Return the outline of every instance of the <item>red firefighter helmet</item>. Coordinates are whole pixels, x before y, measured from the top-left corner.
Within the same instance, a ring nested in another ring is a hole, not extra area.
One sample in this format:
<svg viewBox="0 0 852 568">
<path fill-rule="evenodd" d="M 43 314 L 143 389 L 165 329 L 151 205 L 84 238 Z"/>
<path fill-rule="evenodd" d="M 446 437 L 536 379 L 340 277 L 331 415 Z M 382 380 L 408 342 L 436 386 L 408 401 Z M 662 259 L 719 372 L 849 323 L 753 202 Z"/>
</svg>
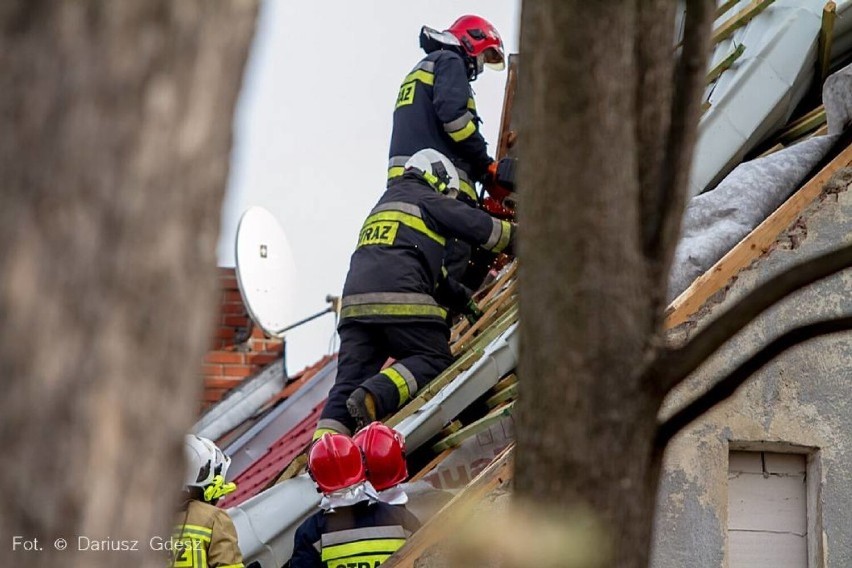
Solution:
<svg viewBox="0 0 852 568">
<path fill-rule="evenodd" d="M 458 39 L 467 54 L 476 59 L 481 55 L 484 64 L 496 70 L 501 70 L 505 68 L 505 60 L 503 43 L 500 35 L 492 24 L 483 18 L 475 15 L 466 15 L 460 17 L 446 30 Z"/>
<path fill-rule="evenodd" d="M 408 476 L 407 466 L 405 458 L 405 446 L 403 438 L 398 432 L 380 422 L 373 422 L 356 434 L 354 438 L 355 443 L 362 449 L 365 457 L 368 478 L 375 489 L 381 491 L 388 489 L 404 481 Z"/>
<path fill-rule="evenodd" d="M 362 452 L 352 439 L 343 434 L 331 433 L 326 433 L 312 446 L 309 454 L 308 467 L 309 473 L 323 493 L 329 493 L 350 487 L 366 480 L 366 474 L 363 456 Z"/>
</svg>

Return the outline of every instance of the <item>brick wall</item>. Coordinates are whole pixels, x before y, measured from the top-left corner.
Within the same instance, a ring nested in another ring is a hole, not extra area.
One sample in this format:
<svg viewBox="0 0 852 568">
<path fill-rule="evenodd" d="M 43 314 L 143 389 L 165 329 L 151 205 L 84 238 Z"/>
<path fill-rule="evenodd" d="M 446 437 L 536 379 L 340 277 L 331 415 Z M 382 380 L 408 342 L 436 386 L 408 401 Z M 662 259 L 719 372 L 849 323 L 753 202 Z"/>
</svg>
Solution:
<svg viewBox="0 0 852 568">
<path fill-rule="evenodd" d="M 230 268 L 219 268 L 221 295 L 219 322 L 214 334 L 213 344 L 205 357 L 202 371 L 204 383 L 204 391 L 202 405 L 202 410 L 220 400 L 225 393 L 239 384 L 244 379 L 255 374 L 282 355 L 283 345 L 282 341 L 265 338 L 263 332 L 251 323 L 239 292 L 234 269 Z"/>
</svg>

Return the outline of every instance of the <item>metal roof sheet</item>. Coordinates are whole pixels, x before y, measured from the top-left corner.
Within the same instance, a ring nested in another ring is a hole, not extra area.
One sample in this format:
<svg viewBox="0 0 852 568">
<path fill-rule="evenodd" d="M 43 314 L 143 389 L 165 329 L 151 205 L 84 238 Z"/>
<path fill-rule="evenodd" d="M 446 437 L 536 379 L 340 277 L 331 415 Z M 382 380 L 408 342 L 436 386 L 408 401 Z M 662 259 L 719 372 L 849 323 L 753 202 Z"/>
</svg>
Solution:
<svg viewBox="0 0 852 568">
<path fill-rule="evenodd" d="M 307 416 L 292 429 L 279 438 L 269 449 L 263 457 L 256 461 L 234 480 L 237 485 L 237 490 L 222 500 L 219 505 L 223 507 L 235 507 L 264 490 L 275 477 L 283 470 L 285 466 L 303 450 L 310 441 L 325 402 L 324 400 L 312 409 Z"/>
</svg>

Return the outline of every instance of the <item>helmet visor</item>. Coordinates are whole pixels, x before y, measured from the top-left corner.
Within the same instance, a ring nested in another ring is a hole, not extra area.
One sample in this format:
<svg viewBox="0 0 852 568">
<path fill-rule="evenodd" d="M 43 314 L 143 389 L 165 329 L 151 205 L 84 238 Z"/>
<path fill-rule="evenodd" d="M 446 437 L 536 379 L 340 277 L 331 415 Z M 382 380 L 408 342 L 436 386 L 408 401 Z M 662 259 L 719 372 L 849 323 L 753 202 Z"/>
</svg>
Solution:
<svg viewBox="0 0 852 568">
<path fill-rule="evenodd" d="M 483 52 L 485 64 L 488 68 L 499 71 L 505 69 L 505 60 L 503 52 L 500 48 L 491 46 L 485 49 Z"/>
</svg>

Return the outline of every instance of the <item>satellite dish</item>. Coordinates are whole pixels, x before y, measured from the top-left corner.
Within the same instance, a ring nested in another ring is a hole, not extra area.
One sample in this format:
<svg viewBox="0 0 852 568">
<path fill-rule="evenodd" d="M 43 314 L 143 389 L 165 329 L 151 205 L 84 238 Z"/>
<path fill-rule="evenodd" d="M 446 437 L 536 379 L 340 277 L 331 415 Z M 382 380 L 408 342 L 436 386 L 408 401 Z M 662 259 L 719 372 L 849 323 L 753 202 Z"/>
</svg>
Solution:
<svg viewBox="0 0 852 568">
<path fill-rule="evenodd" d="M 244 212 L 239 223 L 236 236 L 235 268 L 239 289 L 245 305 L 253 321 L 267 334 L 274 337 L 283 337 L 286 324 L 289 317 L 290 280 L 294 265 L 291 252 L 284 232 L 272 214 L 263 208 L 254 206 Z"/>
</svg>

